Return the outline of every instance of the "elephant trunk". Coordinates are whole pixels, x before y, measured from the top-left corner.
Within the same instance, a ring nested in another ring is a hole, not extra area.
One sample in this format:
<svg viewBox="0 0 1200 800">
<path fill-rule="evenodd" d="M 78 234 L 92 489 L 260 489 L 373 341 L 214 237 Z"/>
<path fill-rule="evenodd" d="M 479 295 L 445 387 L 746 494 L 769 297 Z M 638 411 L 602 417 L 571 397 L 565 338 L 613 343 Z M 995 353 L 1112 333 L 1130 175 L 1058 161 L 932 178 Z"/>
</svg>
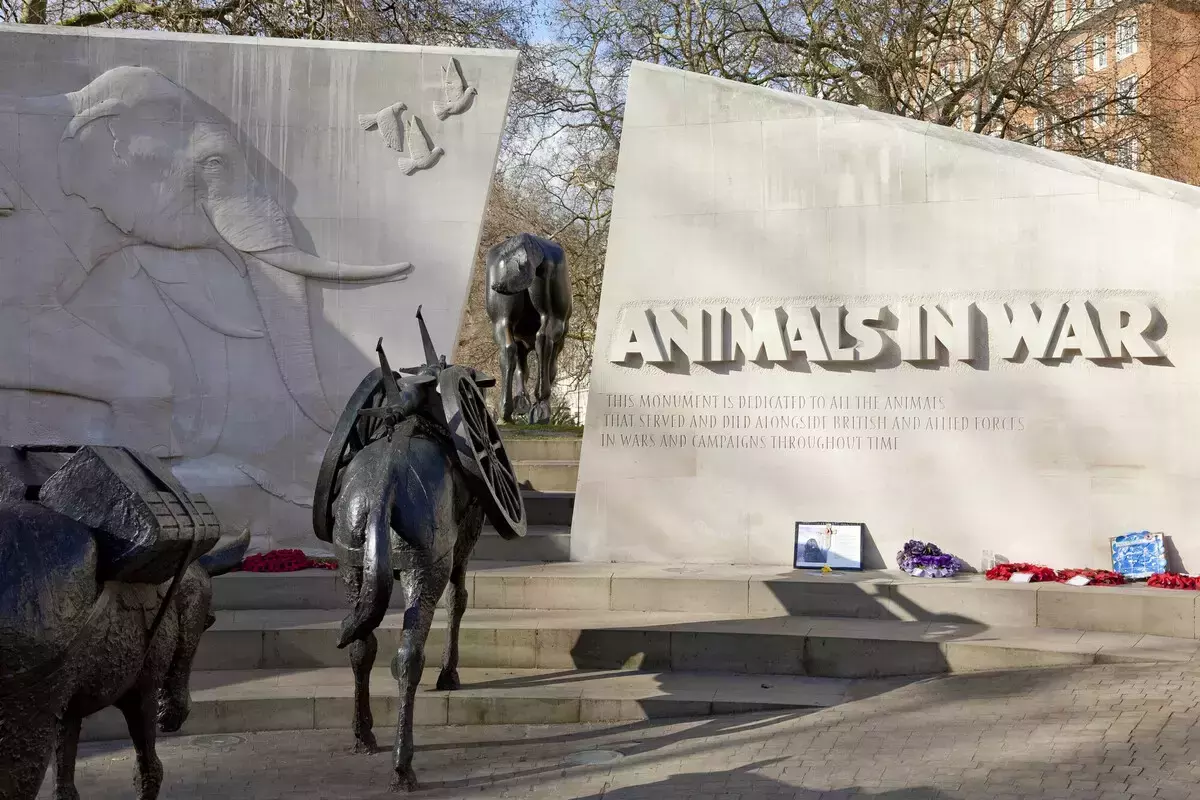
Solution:
<svg viewBox="0 0 1200 800">
<path fill-rule="evenodd" d="M 304 415 L 322 430 L 331 431 L 335 416 L 328 402 L 320 377 L 315 352 L 305 277 L 276 267 L 254 254 L 246 254 L 245 260 L 255 297 L 259 305 L 278 368 L 285 387 Z"/>
</svg>

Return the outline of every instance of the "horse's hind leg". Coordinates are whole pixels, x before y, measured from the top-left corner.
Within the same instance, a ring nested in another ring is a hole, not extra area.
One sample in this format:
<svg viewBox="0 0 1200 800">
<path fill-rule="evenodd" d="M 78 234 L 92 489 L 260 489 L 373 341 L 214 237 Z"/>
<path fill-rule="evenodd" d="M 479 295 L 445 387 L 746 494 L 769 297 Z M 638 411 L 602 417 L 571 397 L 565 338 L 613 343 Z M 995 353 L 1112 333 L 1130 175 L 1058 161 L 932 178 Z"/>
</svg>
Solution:
<svg viewBox="0 0 1200 800">
<path fill-rule="evenodd" d="M 395 774 L 392 784 L 394 790 L 415 791 L 418 785 L 412 766 L 414 751 L 413 727 L 416 694 L 425 664 L 424 650 L 437 602 L 447 585 L 450 572 L 443 567 L 424 565 L 424 568 L 405 570 L 397 575 L 405 593 L 404 627 L 399 648 L 391 667 L 399 685 L 399 703 L 396 740 L 393 756 Z"/>
<path fill-rule="evenodd" d="M 354 712 L 352 725 L 355 741 L 353 753 L 377 753 L 378 747 L 373 732 L 373 717 L 370 706 L 370 692 L 369 687 L 370 675 L 377 653 L 377 639 L 373 631 L 366 638 L 354 641 L 348 647 L 354 679 Z M 344 568 L 342 575 L 351 607 L 356 602 L 362 581 L 362 568 Z"/>
</svg>

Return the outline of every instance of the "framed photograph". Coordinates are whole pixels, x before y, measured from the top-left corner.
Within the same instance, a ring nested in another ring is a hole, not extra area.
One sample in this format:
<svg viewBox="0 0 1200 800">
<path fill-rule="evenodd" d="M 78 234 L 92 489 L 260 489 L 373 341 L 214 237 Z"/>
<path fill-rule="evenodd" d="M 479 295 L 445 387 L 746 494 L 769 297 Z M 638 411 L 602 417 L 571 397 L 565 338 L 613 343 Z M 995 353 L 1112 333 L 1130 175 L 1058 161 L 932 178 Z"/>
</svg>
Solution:
<svg viewBox="0 0 1200 800">
<path fill-rule="evenodd" d="M 794 567 L 806 569 L 819 569 L 826 566 L 836 570 L 861 570 L 862 533 L 865 526 L 861 523 L 833 522 L 795 522 Z"/>
<path fill-rule="evenodd" d="M 1129 579 L 1137 579 L 1148 578 L 1151 574 L 1166 572 L 1167 562 L 1164 537 L 1162 533 L 1152 533 L 1144 531 L 1110 538 L 1112 570 Z"/>
</svg>

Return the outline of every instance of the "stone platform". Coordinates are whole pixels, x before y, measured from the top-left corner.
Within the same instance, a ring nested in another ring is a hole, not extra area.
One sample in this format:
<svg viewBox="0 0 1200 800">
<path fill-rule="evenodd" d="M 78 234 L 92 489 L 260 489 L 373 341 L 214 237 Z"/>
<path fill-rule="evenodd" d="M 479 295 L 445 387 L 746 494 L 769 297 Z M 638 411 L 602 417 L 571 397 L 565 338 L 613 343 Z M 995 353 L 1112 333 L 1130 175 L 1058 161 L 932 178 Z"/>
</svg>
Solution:
<svg viewBox="0 0 1200 800">
<path fill-rule="evenodd" d="M 898 572 L 877 571 L 822 573 L 766 567 L 558 563 L 553 565 L 475 561 L 468 577 L 471 609 L 529 609 L 626 612 L 675 612 L 715 614 L 735 618 L 784 616 L 827 617 L 904 622 L 932 622 L 1034 629 L 1065 629 L 1197 639 L 1199 592 L 1154 589 L 1139 585 L 1119 587 L 1077 587 L 1060 584 L 1021 584 L 987 581 L 978 574 L 946 579 L 916 579 Z M 233 574 L 216 578 L 214 604 L 222 610 L 344 609 L 344 597 L 335 572 L 307 571 L 272 575 Z"/>
<path fill-rule="evenodd" d="M 462 689 L 454 692 L 436 691 L 437 667 L 425 671 L 415 713 L 416 724 L 424 726 L 456 725 L 613 723 L 759 712 L 778 712 L 830 707 L 891 688 L 897 682 L 841 680 L 800 677 L 628 671 L 580 671 L 566 675 L 560 670 L 508 669 L 461 669 Z M 343 664 L 337 668 L 203 671 L 193 674 L 191 713 L 182 735 L 237 733 L 248 731 L 350 729 L 352 719 L 353 677 Z M 375 668 L 371 680 L 372 714 L 380 730 L 394 726 L 397 713 L 397 685 L 388 668 Z M 81 737 L 88 741 L 126 738 L 125 720 L 114 707 L 87 719 Z"/>
<path fill-rule="evenodd" d="M 419 695 L 419 724 L 538 724 L 633 721 L 651 718 L 702 716 L 752 710 L 821 708 L 937 674 L 997 672 L 1015 669 L 1158 663 L 1200 668 L 1200 640 L 1195 633 L 1198 593 L 1130 587 L 1113 588 L 988 582 L 977 575 L 936 581 L 883 572 L 833 573 L 738 567 L 480 563 L 469 573 L 470 606 L 460 635 L 462 691 L 450 693 L 431 690 L 445 641 L 447 617 L 439 610 L 428 640 L 426 686 Z M 213 581 L 217 623 L 204 635 L 195 663 L 192 715 L 184 734 L 348 727 L 352 680 L 346 652 L 335 647 L 345 602 L 335 571 L 313 571 L 284 574 L 230 574 Z M 378 721 L 395 713 L 396 685 L 386 668 L 401 639 L 401 599 L 393 596 L 393 610 L 378 628 L 379 652 L 372 688 Z M 124 736 L 120 718 L 110 713 L 90 721 L 87 737 Z"/>
</svg>

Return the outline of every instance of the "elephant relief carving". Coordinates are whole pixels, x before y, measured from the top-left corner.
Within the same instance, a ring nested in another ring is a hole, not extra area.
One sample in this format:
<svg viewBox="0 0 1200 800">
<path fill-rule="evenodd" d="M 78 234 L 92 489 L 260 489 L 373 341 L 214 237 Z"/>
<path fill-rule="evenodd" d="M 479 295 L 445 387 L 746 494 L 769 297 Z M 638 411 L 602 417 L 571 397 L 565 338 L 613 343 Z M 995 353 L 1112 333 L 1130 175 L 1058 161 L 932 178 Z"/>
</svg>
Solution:
<svg viewBox="0 0 1200 800">
<path fill-rule="evenodd" d="M 52 134 L 22 150 L 22 159 L 56 166 L 60 196 L 0 224 L 24 226 L 15 235 L 33 243 L 46 238 L 34 264 L 22 263 L 23 277 L 0 287 L 0 305 L 23 305 L 29 317 L 0 314 L 0 342 L 9 334 L 36 343 L 29 365 L 0 351 L 0 390 L 16 390 L 103 404 L 112 409 L 112 428 L 97 436 L 164 455 L 200 458 L 219 452 L 251 465 L 267 453 L 278 462 L 293 456 L 280 448 L 293 438 L 318 453 L 335 418 L 318 373 L 308 297 L 308 281 L 366 282 L 401 280 L 414 269 L 410 263 L 355 265 L 319 257 L 299 246 L 286 209 L 258 182 L 233 123 L 198 97 L 153 69 L 125 66 L 110 69 L 79 90 L 49 97 L 0 97 L 0 111 L 13 110 L 52 128 Z M 7 282 L 19 262 L 0 252 L 0 272 Z M 0 156 L 0 172 L 36 182 Z M 45 193 L 53 182 L 38 178 L 38 190 Z"/>
</svg>

